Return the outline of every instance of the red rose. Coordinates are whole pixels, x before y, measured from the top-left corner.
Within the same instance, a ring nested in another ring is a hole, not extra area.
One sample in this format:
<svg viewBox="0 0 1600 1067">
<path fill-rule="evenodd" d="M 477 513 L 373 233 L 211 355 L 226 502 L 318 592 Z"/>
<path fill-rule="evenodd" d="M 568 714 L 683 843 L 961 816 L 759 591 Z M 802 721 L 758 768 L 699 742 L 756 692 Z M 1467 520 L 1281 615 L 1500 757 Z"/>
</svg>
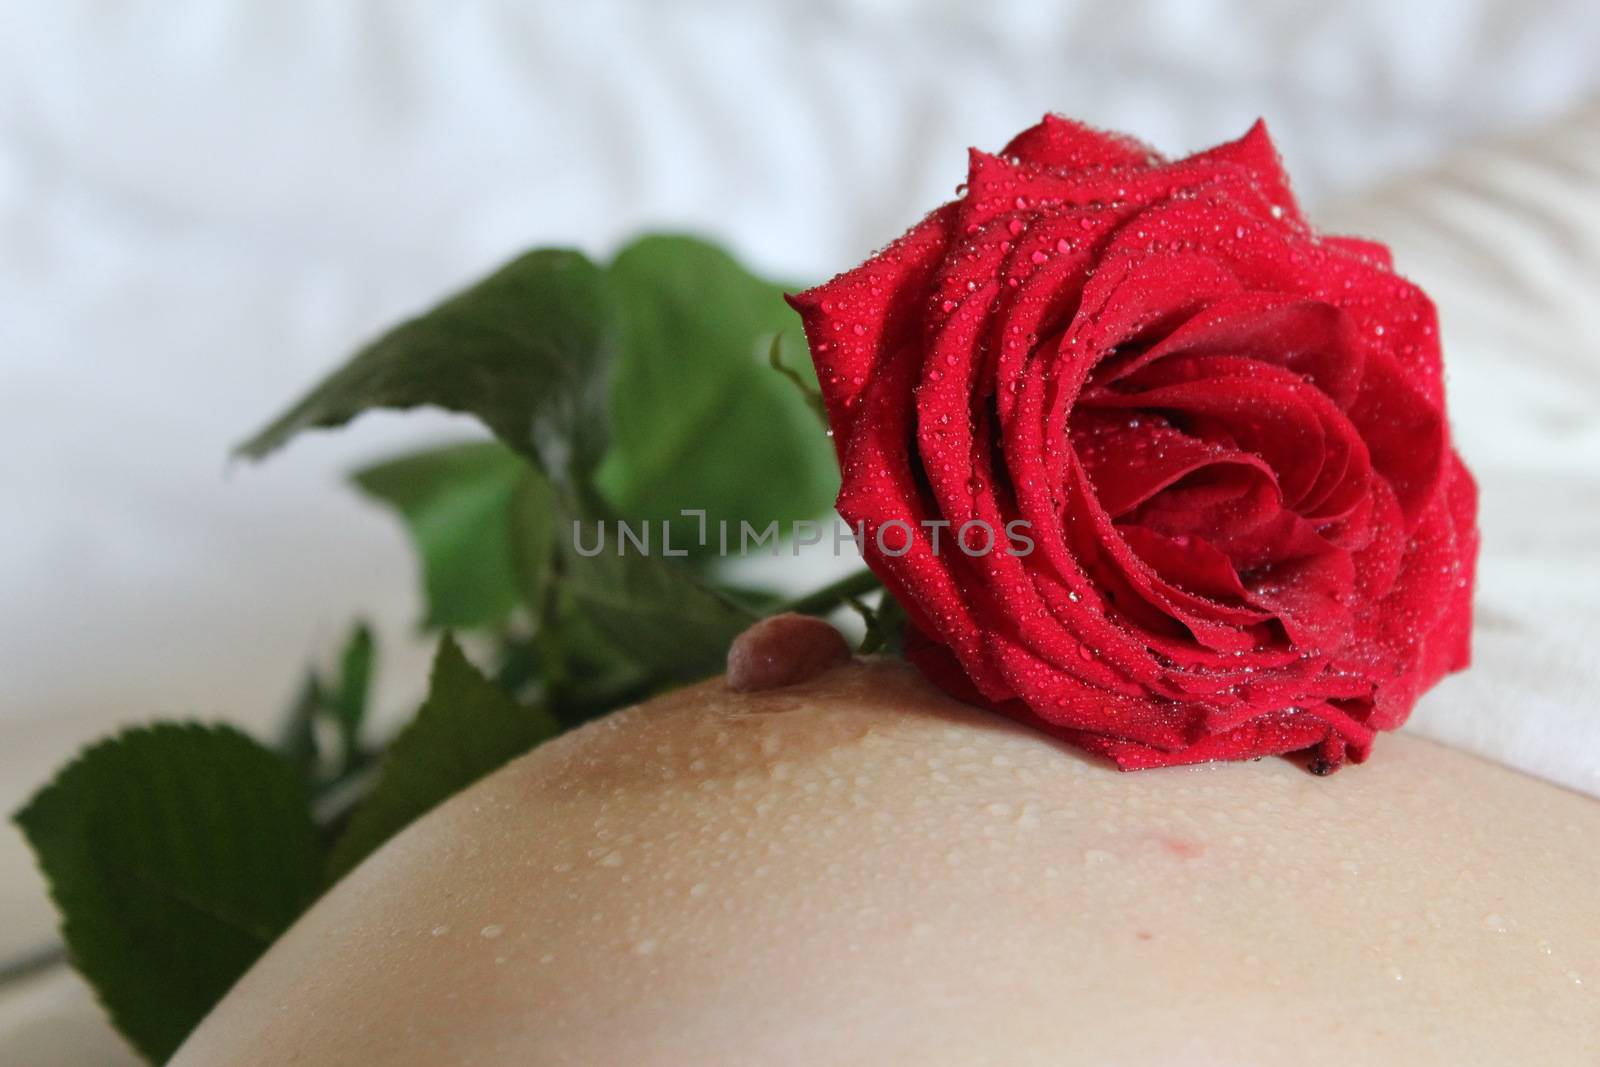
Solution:
<svg viewBox="0 0 1600 1067">
<path fill-rule="evenodd" d="M 1321 774 L 1368 754 L 1376 731 L 1400 726 L 1421 692 L 1467 662 L 1476 542 L 1476 486 L 1449 443 L 1434 307 L 1423 292 L 1392 272 L 1388 250 L 1372 241 L 1318 235 L 1301 216 L 1264 125 L 1237 141 L 1170 163 L 1135 141 L 1050 116 L 994 156 L 974 151 L 961 195 L 859 267 L 796 297 L 819 376 L 844 476 L 837 509 L 864 532 L 864 556 L 913 621 L 906 653 L 930 679 L 954 695 L 993 707 L 1132 769 L 1314 749 L 1311 766 Z"/>
</svg>

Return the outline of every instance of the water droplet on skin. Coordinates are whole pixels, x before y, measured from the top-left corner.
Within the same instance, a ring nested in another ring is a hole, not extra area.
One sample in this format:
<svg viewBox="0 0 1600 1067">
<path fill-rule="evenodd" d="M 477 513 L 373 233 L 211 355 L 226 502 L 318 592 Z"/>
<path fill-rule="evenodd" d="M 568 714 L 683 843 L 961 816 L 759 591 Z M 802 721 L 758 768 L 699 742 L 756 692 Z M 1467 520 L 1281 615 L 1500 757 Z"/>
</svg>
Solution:
<svg viewBox="0 0 1600 1067">
<path fill-rule="evenodd" d="M 480 934 L 483 938 L 492 940 L 501 936 L 504 932 L 504 926 L 500 924 L 490 924 L 481 928 Z"/>
<path fill-rule="evenodd" d="M 450 930 L 449 924 L 439 924 L 432 928 L 430 932 L 431 936 L 436 937 L 440 937 L 446 935 Z"/>
<path fill-rule="evenodd" d="M 654 953 L 659 946 L 659 941 L 654 938 L 646 938 L 633 945 L 633 952 L 637 955 L 646 956 Z"/>
</svg>

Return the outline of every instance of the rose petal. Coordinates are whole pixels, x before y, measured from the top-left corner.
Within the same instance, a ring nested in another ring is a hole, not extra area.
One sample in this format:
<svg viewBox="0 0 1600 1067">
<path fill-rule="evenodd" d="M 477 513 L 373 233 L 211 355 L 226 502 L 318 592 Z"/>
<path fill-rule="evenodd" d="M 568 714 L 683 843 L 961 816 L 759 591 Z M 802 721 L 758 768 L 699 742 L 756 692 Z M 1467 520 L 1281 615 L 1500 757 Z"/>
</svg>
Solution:
<svg viewBox="0 0 1600 1067">
<path fill-rule="evenodd" d="M 1146 145 L 1125 135 L 1102 131 L 1054 114 L 1046 114 L 1041 122 L 1017 135 L 1006 146 L 1002 153 L 1037 165 L 1060 169 L 1075 170 L 1100 166 L 1145 166 L 1158 161 L 1160 157 Z"/>
<path fill-rule="evenodd" d="M 948 223 L 955 211 L 949 205 L 930 214 L 915 228 L 862 265 L 822 285 L 787 297 L 789 304 L 800 314 L 841 461 L 855 421 L 857 401 L 882 362 L 901 346 L 914 343 L 920 329 L 918 296 L 946 249 Z"/>
</svg>

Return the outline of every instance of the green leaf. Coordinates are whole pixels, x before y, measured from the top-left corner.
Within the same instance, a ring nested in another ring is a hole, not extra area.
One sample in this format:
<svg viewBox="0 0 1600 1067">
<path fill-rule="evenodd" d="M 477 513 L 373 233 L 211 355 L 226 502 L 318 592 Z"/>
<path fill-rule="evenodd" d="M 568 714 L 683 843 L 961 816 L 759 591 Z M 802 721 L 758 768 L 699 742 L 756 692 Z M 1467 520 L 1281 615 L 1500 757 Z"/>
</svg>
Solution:
<svg viewBox="0 0 1600 1067">
<path fill-rule="evenodd" d="M 432 405 L 478 417 L 508 446 L 541 462 L 552 477 L 582 477 L 596 465 L 605 447 L 604 413 L 613 349 L 614 311 L 604 273 L 579 253 L 565 250 L 540 250 L 523 255 L 469 289 L 381 337 L 320 383 L 294 407 L 237 448 L 244 456 L 260 459 L 306 428 L 341 426 L 367 410 Z"/>
<path fill-rule="evenodd" d="M 585 611 L 585 607 L 570 596 L 563 596 L 556 616 L 544 637 L 544 661 L 546 704 L 566 729 L 646 697 L 662 685 L 654 678 L 648 664 L 618 648 L 614 637 L 608 637 Z"/>
<path fill-rule="evenodd" d="M 319 746 L 315 731 L 315 723 L 325 711 L 326 702 L 316 670 L 308 670 L 283 723 L 276 747 L 279 756 L 308 789 L 315 786 L 319 770 Z"/>
<path fill-rule="evenodd" d="M 346 769 L 353 764 L 359 751 L 359 733 L 366 714 L 375 654 L 374 640 L 370 628 L 363 622 L 358 622 L 353 629 L 340 659 L 339 687 L 333 692 L 330 707 L 331 716 L 339 730 L 342 748 L 341 763 Z"/>
<path fill-rule="evenodd" d="M 754 612 L 701 582 L 691 570 L 664 557 L 639 553 L 632 545 L 619 542 L 614 521 L 602 526 L 594 518 L 572 519 L 580 513 L 570 508 L 557 538 L 561 589 L 607 641 L 660 682 L 688 681 L 712 675 L 723 669 L 730 640 L 758 618 Z M 604 543 L 597 540 L 604 529 Z"/>
<path fill-rule="evenodd" d="M 308 670 L 279 732 L 276 748 L 277 754 L 313 794 L 357 769 L 364 756 L 360 743 L 360 731 L 367 713 L 376 649 L 372 632 L 365 622 L 354 623 L 339 660 L 339 673 L 332 686 L 324 681 L 317 670 Z M 338 734 L 338 749 L 336 755 L 326 755 L 316 728 L 321 723 L 331 724 Z"/>
<path fill-rule="evenodd" d="M 359 471 L 352 479 L 365 493 L 393 507 L 403 518 L 421 563 L 427 606 L 425 624 L 431 628 L 467 629 L 499 623 L 518 602 L 519 585 L 510 509 L 527 481 L 544 482 L 526 461 L 495 442 L 482 442 L 414 453 Z"/>
<path fill-rule="evenodd" d="M 527 469 L 512 495 L 508 510 L 511 570 L 515 584 L 537 625 L 544 625 L 548 616 L 547 591 L 558 530 L 559 516 L 555 491 L 550 482 L 531 469 Z"/>
<path fill-rule="evenodd" d="M 689 548 L 698 537 L 698 519 L 681 517 L 681 509 L 705 509 L 709 523 L 749 521 L 758 525 L 819 517 L 828 510 L 837 487 L 837 470 L 831 448 L 805 398 L 770 365 L 774 335 L 781 335 L 784 364 L 802 368 L 814 386 L 798 316 L 785 304 L 781 287 L 754 276 L 716 246 L 684 236 L 651 236 L 632 243 L 619 253 L 609 269 L 622 319 L 621 346 L 611 397 L 611 449 L 598 475 L 599 488 L 619 513 L 630 518 L 674 522 L 673 544 Z"/>
<path fill-rule="evenodd" d="M 466 658 L 448 633 L 442 638 L 433 666 L 429 695 L 410 724 L 405 727 L 388 748 L 375 785 L 335 845 L 328 864 L 328 881 L 336 881 L 396 833 L 444 800 L 559 731 L 556 722 L 541 709 L 519 705 L 485 677 Z"/>
<path fill-rule="evenodd" d="M 232 728 L 162 724 L 125 732 L 84 752 L 14 816 L 37 856 L 62 919 L 62 932 L 76 967 L 96 990 L 116 1026 L 148 1059 L 166 1059 L 235 981 L 316 896 L 321 860 L 301 784 L 277 756 Z"/>
</svg>

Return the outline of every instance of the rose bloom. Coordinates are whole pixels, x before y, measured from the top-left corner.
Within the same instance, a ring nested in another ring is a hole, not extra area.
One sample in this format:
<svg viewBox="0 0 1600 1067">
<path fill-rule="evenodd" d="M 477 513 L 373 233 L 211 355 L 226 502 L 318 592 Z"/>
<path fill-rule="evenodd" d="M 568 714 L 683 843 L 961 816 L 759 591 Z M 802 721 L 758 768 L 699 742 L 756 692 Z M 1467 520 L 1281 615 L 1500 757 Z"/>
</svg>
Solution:
<svg viewBox="0 0 1600 1067">
<path fill-rule="evenodd" d="M 864 527 L 863 554 L 911 619 L 905 652 L 927 677 L 956 697 L 993 707 L 1131 769 L 1304 751 L 1319 774 L 1368 756 L 1376 731 L 1398 728 L 1423 690 L 1468 663 L 1477 489 L 1449 441 L 1435 311 L 1425 293 L 1393 272 L 1388 249 L 1371 241 L 1317 234 L 1302 216 L 1263 124 L 1237 141 L 1170 163 L 1136 141 L 1049 116 L 994 155 L 974 151 L 959 195 L 858 268 L 790 299 L 803 318 L 841 463 L 840 515 Z M 1020 519 L 1034 548 L 1022 553 L 1005 534 Z"/>
</svg>

